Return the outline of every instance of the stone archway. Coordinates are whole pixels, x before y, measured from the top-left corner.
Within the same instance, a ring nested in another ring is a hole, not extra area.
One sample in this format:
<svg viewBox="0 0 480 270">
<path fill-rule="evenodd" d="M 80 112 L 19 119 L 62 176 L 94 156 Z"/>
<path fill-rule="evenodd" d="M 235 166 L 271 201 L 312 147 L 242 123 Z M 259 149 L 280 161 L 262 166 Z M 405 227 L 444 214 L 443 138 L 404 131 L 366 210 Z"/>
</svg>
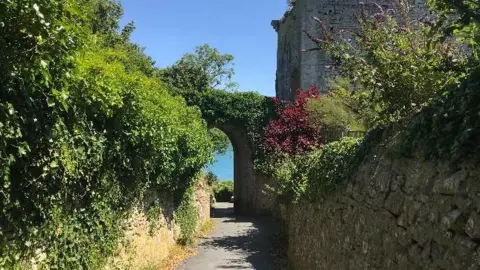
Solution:
<svg viewBox="0 0 480 270">
<path fill-rule="evenodd" d="M 273 181 L 271 179 L 267 179 L 254 171 L 253 160 L 252 156 L 253 152 L 252 146 L 246 134 L 243 130 L 232 125 L 222 125 L 218 126 L 214 126 L 226 134 L 232 143 L 234 154 L 234 195 L 235 201 L 234 206 L 236 214 L 247 215 L 258 215 L 269 214 L 272 212 L 274 205 L 273 194 L 269 193 L 268 189 L 268 185 L 272 185 Z"/>
</svg>

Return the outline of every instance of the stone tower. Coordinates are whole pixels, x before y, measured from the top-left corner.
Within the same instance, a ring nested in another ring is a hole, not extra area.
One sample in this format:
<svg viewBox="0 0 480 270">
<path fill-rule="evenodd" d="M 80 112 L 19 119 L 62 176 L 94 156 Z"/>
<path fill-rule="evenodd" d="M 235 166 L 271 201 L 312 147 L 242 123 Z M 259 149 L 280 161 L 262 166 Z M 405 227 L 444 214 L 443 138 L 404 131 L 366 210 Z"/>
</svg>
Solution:
<svg viewBox="0 0 480 270">
<path fill-rule="evenodd" d="M 273 20 L 272 25 L 278 35 L 276 85 L 276 96 L 282 100 L 287 101 L 295 99 L 295 90 L 300 87 L 304 89 L 314 85 L 321 91 L 326 91 L 328 80 L 335 73 L 330 67 L 330 62 L 323 52 L 315 51 L 301 54 L 302 49 L 310 49 L 316 45 L 301 31 L 305 30 L 317 37 L 321 37 L 321 26 L 315 21 L 311 19 L 313 15 L 325 22 L 330 31 L 335 32 L 341 29 L 351 29 L 356 27 L 358 15 L 362 1 L 358 0 L 292 0 L 292 5 L 279 20 Z M 419 18 L 426 13 L 425 0 L 408 0 L 411 7 L 410 11 L 414 17 Z M 381 0 L 374 2 L 386 9 L 395 7 L 395 0 Z M 365 2 L 365 7 L 370 14 L 378 12 L 376 5 L 370 0 Z"/>
</svg>

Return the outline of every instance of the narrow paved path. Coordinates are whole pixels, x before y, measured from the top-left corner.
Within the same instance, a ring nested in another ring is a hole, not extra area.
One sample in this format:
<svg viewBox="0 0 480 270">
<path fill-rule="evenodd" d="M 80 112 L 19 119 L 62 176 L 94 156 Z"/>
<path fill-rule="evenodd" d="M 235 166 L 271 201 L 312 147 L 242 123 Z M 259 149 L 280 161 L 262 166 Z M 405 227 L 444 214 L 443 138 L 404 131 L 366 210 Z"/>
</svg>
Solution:
<svg viewBox="0 0 480 270">
<path fill-rule="evenodd" d="M 283 244 L 279 237 L 280 237 L 278 224 L 271 219 L 266 217 L 252 218 L 235 218 L 233 211 L 233 204 L 227 203 L 216 203 L 213 220 L 216 226 L 211 236 L 207 239 L 203 239 L 198 248 L 198 254 L 185 262 L 177 270 L 199 270 L 222 269 L 249 269 L 272 270 L 280 270 L 285 269 L 284 264 L 285 257 Z"/>
</svg>

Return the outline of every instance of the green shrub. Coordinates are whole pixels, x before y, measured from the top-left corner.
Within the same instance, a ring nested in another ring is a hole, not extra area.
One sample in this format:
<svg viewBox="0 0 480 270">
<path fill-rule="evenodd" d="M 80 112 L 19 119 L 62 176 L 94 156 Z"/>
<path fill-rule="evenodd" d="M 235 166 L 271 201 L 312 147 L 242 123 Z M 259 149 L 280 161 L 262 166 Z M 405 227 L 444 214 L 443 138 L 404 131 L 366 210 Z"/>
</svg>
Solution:
<svg viewBox="0 0 480 270">
<path fill-rule="evenodd" d="M 315 160 L 315 164 L 312 164 L 307 176 L 309 180 L 308 183 L 308 196 L 312 201 L 323 195 L 329 194 L 346 183 L 350 179 L 352 171 L 356 168 L 359 153 L 360 139 L 347 137 L 340 140 L 330 143 L 324 146 L 321 156 Z"/>
<path fill-rule="evenodd" d="M 428 158 L 437 158 L 442 159 L 455 160 L 467 158 L 480 152 L 480 110 L 480 93 L 478 80 L 480 73 L 473 73 L 469 80 L 465 81 L 460 87 L 451 88 L 444 96 L 440 97 L 429 106 L 413 117 L 406 125 L 401 133 L 401 144 L 404 154 L 411 156 L 420 150 Z"/>
<path fill-rule="evenodd" d="M 307 154 L 290 157 L 285 155 L 271 160 L 272 166 L 272 174 L 274 178 L 279 184 L 277 189 L 275 190 L 278 197 L 281 201 L 295 203 L 302 199 L 305 199 L 305 195 L 307 194 L 309 182 L 308 173 L 317 163 L 322 154 L 322 149 L 318 149 L 308 152 Z"/>
<path fill-rule="evenodd" d="M 178 197 L 179 205 L 174 214 L 175 220 L 180 227 L 180 235 L 177 241 L 179 244 L 186 245 L 192 245 L 194 242 L 196 230 L 197 222 L 197 211 L 194 204 L 193 196 L 194 190 L 194 185 L 188 187 L 186 191 L 182 193 L 182 197 Z"/>
<path fill-rule="evenodd" d="M 365 127 L 359 115 L 352 110 L 349 106 L 348 100 L 345 97 L 347 93 L 339 93 L 339 91 L 332 91 L 327 95 L 323 96 L 319 99 L 311 99 L 307 101 L 308 120 L 310 124 L 315 127 L 318 127 L 327 132 L 329 131 L 342 130 L 365 131 Z"/>
<path fill-rule="evenodd" d="M 445 35 L 449 36 L 453 33 L 458 40 L 471 51 L 467 66 L 460 70 L 466 74 L 465 78 L 460 84 L 442 88 L 444 91 L 443 95 L 436 97 L 430 105 L 417 114 L 407 123 L 402 135 L 401 145 L 406 155 L 411 155 L 421 150 L 427 158 L 435 158 L 453 160 L 465 159 L 477 155 L 480 151 L 480 102 L 479 80 L 480 76 L 480 4 L 476 1 L 457 1 L 429 0 L 433 8 L 447 18 L 444 23 L 436 26 L 445 31 Z"/>
<path fill-rule="evenodd" d="M 216 181 L 213 186 L 213 190 L 216 202 L 229 202 L 231 198 L 234 194 L 234 182 L 232 181 Z"/>
<path fill-rule="evenodd" d="M 348 31 L 342 30 L 338 33 L 329 33 L 327 24 L 321 23 L 323 37 L 320 39 L 309 36 L 319 47 L 312 49 L 325 51 L 341 74 L 347 78 L 358 87 L 357 91 L 362 92 L 362 99 L 368 102 L 362 102 L 362 109 L 374 114 L 362 114 L 363 117 L 369 117 L 368 122 L 377 125 L 388 124 L 413 115 L 431 102 L 437 95 L 442 94 L 446 86 L 458 85 L 460 81 L 464 76 L 464 68 L 467 59 L 450 39 L 445 39 L 435 19 L 425 23 L 411 19 L 405 5 L 400 0 L 398 5 L 394 6 L 396 16 L 392 15 L 391 9 L 385 9 L 376 4 L 374 13 L 368 13 L 366 8 L 362 6 L 359 18 L 359 29 L 355 31 Z M 314 20 L 321 21 L 318 17 Z"/>
<path fill-rule="evenodd" d="M 333 192 L 347 182 L 350 178 L 352 172 L 356 167 L 360 153 L 360 139 L 346 137 L 338 141 L 327 144 L 321 149 L 309 152 L 308 154 L 291 157 L 286 156 L 278 158 L 273 161 L 276 168 L 273 172 L 274 179 L 278 180 L 279 186 L 276 191 L 281 200 L 287 202 L 297 202 L 301 200 L 315 201 L 315 200 Z"/>
</svg>

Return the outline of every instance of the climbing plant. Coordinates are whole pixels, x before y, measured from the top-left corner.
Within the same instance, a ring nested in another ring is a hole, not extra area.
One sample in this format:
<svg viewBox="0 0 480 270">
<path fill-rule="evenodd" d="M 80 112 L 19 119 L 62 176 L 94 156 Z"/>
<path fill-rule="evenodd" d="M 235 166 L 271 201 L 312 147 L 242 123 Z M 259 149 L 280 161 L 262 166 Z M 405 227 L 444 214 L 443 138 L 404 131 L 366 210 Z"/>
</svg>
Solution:
<svg viewBox="0 0 480 270">
<path fill-rule="evenodd" d="M 201 169 L 212 157 L 212 145 L 205 123 L 198 108 L 187 107 L 183 98 L 170 96 L 163 82 L 154 76 L 155 68 L 141 48 L 127 40 L 133 25 L 121 31 L 117 28 L 121 9 L 117 3 L 106 0 L 88 1 L 63 0 L 35 1 L 0 1 L 0 48 L 2 52 L 0 58 L 0 269 L 24 269 L 33 261 L 38 267 L 68 269 L 100 269 L 109 256 L 113 254 L 123 233 L 123 226 L 132 206 L 142 198 L 148 189 L 177 194 L 177 205 L 189 204 L 183 201 Z"/>
<path fill-rule="evenodd" d="M 194 205 L 193 197 L 194 187 L 192 184 L 185 192 L 180 193 L 182 197 L 177 197 L 177 201 L 178 207 L 175 213 L 175 219 L 180 226 L 180 235 L 177 241 L 181 244 L 185 245 L 189 245 L 193 244 L 195 234 L 196 230 L 197 220 L 197 211 Z"/>
<path fill-rule="evenodd" d="M 264 96 L 254 92 L 230 92 L 223 90 L 218 90 L 212 89 L 203 93 L 197 104 L 201 111 L 204 118 L 211 126 L 219 127 L 231 125 L 245 132 L 252 146 L 258 146 L 262 142 L 263 134 L 263 127 L 275 116 L 273 110 L 273 99 Z"/>
</svg>

